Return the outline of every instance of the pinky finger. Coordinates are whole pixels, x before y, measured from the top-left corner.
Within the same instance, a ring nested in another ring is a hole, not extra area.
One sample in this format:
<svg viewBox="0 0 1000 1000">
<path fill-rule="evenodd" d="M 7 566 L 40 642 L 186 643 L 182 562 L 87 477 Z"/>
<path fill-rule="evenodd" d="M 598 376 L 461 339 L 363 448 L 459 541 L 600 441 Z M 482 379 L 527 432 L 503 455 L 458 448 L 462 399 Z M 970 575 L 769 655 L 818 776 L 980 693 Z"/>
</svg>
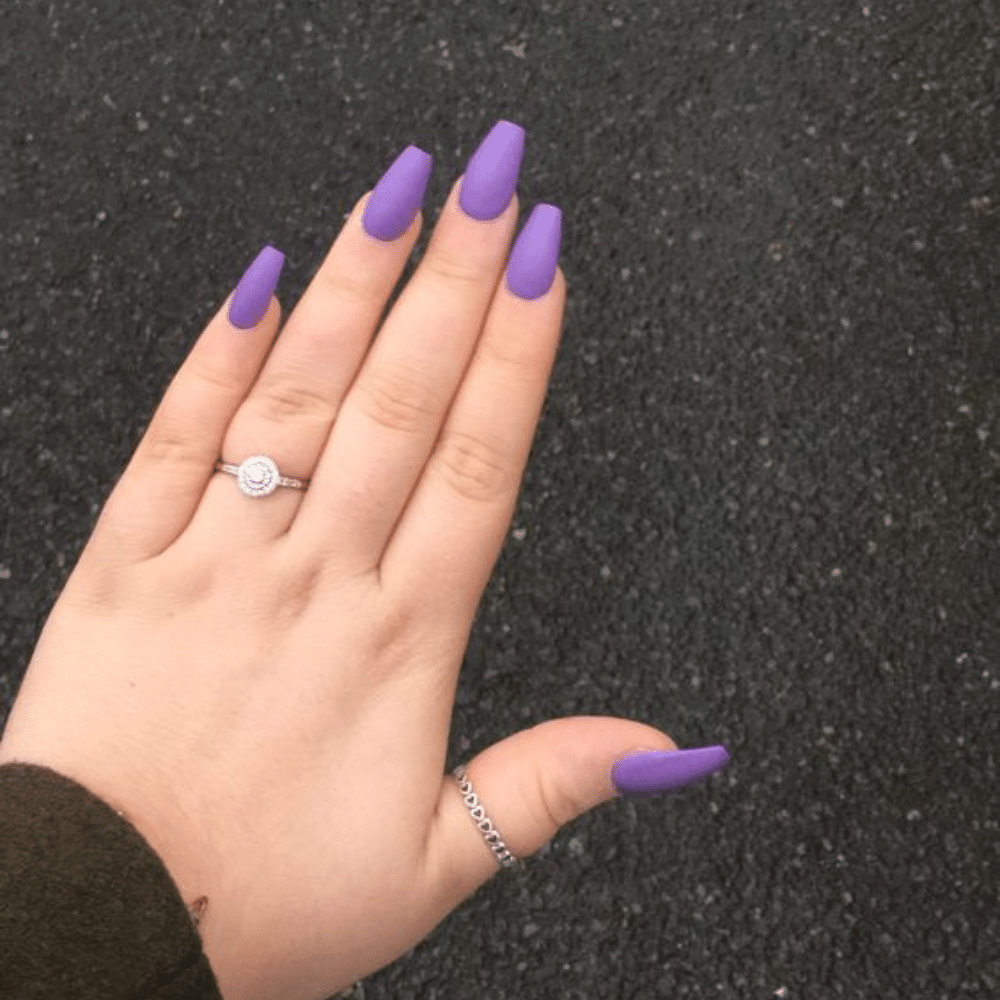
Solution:
<svg viewBox="0 0 1000 1000">
<path fill-rule="evenodd" d="M 273 294 L 286 258 L 281 252 L 268 245 L 250 265 L 235 290 L 204 329 L 168 387 L 127 468 L 108 499 L 84 553 L 103 562 L 134 563 L 160 554 L 180 535 L 193 516 L 212 474 L 230 421 L 257 378 L 281 322 L 281 306 Z"/>
</svg>

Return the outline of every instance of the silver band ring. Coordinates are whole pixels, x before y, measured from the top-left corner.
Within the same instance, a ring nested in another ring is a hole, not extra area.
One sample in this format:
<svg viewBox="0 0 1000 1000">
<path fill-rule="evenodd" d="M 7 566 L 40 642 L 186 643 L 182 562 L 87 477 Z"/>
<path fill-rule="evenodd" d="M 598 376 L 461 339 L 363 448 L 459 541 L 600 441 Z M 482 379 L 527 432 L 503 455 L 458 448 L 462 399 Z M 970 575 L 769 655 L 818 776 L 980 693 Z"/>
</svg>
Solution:
<svg viewBox="0 0 1000 1000">
<path fill-rule="evenodd" d="M 487 816 L 466 774 L 465 765 L 459 765 L 453 770 L 452 775 L 458 783 L 465 803 L 473 820 L 501 865 L 506 868 L 516 868 L 522 871 L 525 866 L 523 861 L 515 856 L 506 846 L 499 832 Z"/>
<path fill-rule="evenodd" d="M 280 486 L 306 490 L 310 481 L 281 475 L 275 462 L 266 455 L 256 455 L 246 459 L 238 466 L 225 462 L 220 458 L 215 465 L 214 469 L 236 475 L 240 489 L 247 497 L 260 498 L 270 495 Z"/>
<path fill-rule="evenodd" d="M 246 459 L 238 466 L 218 459 L 214 467 L 215 471 L 222 471 L 236 476 L 239 488 L 248 498 L 260 498 L 270 495 L 280 486 L 303 490 L 307 489 L 310 481 L 281 475 L 275 462 L 266 455 L 255 455 Z M 513 854 L 506 846 L 499 832 L 487 816 L 466 774 L 465 765 L 458 765 L 451 774 L 458 783 L 464 801 L 474 822 L 502 867 L 521 870 L 525 868 L 524 862 Z"/>
</svg>

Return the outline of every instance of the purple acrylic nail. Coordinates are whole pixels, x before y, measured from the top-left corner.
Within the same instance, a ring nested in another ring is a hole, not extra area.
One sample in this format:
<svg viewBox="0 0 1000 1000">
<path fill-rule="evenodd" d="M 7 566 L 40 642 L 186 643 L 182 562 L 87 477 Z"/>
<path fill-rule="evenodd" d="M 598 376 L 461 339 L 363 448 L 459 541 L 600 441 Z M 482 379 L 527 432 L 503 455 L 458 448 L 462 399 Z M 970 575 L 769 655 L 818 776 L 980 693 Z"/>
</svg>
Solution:
<svg viewBox="0 0 1000 1000">
<path fill-rule="evenodd" d="M 650 797 L 696 783 L 728 765 L 731 756 L 722 744 L 685 750 L 648 752 L 632 754 L 616 762 L 612 770 L 612 780 L 622 795 L 631 798 L 641 798 Z"/>
<path fill-rule="evenodd" d="M 411 144 L 401 153 L 376 184 L 366 204 L 362 220 L 363 227 L 370 236 L 385 242 L 393 241 L 403 235 L 409 228 L 422 204 L 432 168 L 433 159 L 428 153 Z"/>
<path fill-rule="evenodd" d="M 285 262 L 285 254 L 268 244 L 258 255 L 247 269 L 238 284 L 232 298 L 228 315 L 229 322 L 236 328 L 245 330 L 256 326 L 266 314 Z"/>
<path fill-rule="evenodd" d="M 490 221 L 500 216 L 509 204 L 516 188 L 525 144 L 525 132 L 522 127 L 506 120 L 500 120 L 494 126 L 471 157 L 467 165 L 459 196 L 459 205 L 466 214 L 479 221 Z"/>
<path fill-rule="evenodd" d="M 516 241 L 510 256 L 507 274 L 507 285 L 511 292 L 523 299 L 532 300 L 544 295 L 551 287 L 554 280 L 560 252 L 562 212 L 557 206 L 546 204 L 536 206 Z"/>
</svg>

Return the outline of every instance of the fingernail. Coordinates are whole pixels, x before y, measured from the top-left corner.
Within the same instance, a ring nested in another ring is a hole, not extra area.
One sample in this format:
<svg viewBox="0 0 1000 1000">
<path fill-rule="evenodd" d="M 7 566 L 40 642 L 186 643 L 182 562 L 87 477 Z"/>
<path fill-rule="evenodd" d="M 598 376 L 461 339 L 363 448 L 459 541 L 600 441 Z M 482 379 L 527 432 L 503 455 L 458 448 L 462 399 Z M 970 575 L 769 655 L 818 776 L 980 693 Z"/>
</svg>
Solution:
<svg viewBox="0 0 1000 1000">
<path fill-rule="evenodd" d="M 728 765 L 731 756 L 723 745 L 713 745 L 706 747 L 673 751 L 660 751 L 632 754 L 616 762 L 612 770 L 612 780 L 622 795 L 629 798 L 646 798 L 694 784 Z"/>
<path fill-rule="evenodd" d="M 234 327 L 245 330 L 256 326 L 266 314 L 285 262 L 285 255 L 269 244 L 261 251 L 242 276 L 232 297 L 228 317 L 229 321 Z"/>
<path fill-rule="evenodd" d="M 507 120 L 501 120 L 496 123 L 471 157 L 466 168 L 459 197 L 459 205 L 466 214 L 479 221 L 490 221 L 498 217 L 508 206 L 516 188 L 525 144 L 525 132 L 523 128 Z"/>
<path fill-rule="evenodd" d="M 523 299 L 532 300 L 544 295 L 552 287 L 560 254 L 562 213 L 558 207 L 546 203 L 536 206 L 516 241 L 510 256 L 507 274 L 507 285 L 511 292 Z"/>
<path fill-rule="evenodd" d="M 393 241 L 403 235 L 411 225 L 422 204 L 432 168 L 433 158 L 428 153 L 411 144 L 401 153 L 376 184 L 366 205 L 362 220 L 363 227 L 370 236 L 385 242 Z"/>
</svg>

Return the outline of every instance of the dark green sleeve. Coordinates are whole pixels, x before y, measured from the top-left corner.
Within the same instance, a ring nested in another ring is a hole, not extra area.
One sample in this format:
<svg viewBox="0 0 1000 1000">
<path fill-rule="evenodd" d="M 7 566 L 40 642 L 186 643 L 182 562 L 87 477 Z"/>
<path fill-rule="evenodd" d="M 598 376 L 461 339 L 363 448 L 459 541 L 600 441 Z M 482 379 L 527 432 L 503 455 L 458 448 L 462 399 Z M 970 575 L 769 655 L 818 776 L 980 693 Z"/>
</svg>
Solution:
<svg viewBox="0 0 1000 1000">
<path fill-rule="evenodd" d="M 13 763 L 0 766 L 0 1000 L 127 1000 L 223 1000 L 191 916 L 161 859 L 134 827 L 83 786 L 45 767 Z"/>
</svg>

